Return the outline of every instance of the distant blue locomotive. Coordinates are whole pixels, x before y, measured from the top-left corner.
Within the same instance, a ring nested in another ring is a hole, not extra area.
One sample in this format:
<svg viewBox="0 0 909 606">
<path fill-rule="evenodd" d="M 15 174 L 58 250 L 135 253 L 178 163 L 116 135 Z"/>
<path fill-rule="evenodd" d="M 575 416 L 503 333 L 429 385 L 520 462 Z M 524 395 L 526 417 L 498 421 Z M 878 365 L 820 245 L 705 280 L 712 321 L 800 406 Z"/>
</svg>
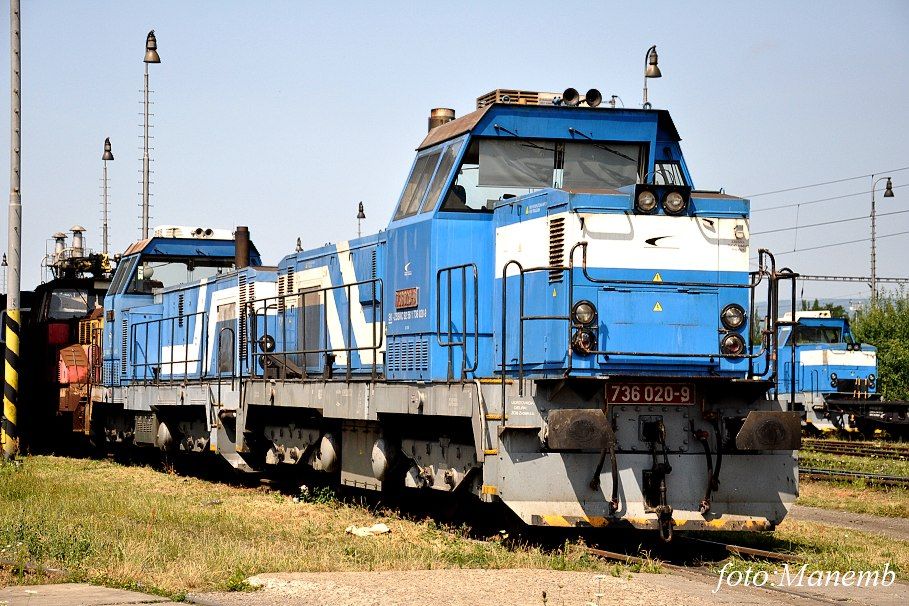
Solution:
<svg viewBox="0 0 909 606">
<path fill-rule="evenodd" d="M 240 470 L 291 464 L 336 475 L 341 484 L 370 490 L 421 489 L 471 493 L 484 501 L 502 501 L 529 525 L 647 527 L 669 537 L 674 529 L 768 529 L 782 520 L 796 496 L 800 417 L 768 397 L 777 369 L 776 326 L 751 343 L 751 314 L 758 296 L 776 311 L 781 273 L 767 251 L 759 251 L 759 269 L 749 272 L 749 203 L 724 193 L 695 190 L 668 111 L 598 108 L 594 90 L 587 105 L 556 94 L 499 89 L 478 99 L 477 110 L 456 120 L 448 109 L 434 110 L 387 230 L 369 236 L 288 255 L 275 268 L 263 267 L 244 227 L 235 233 L 175 227 L 158 229 L 154 238 L 133 245 L 121 261 L 105 302 L 103 386 L 95 390 L 95 428 L 111 439 L 192 452 L 216 452 Z"/>
<path fill-rule="evenodd" d="M 806 422 L 811 429 L 823 431 L 835 430 L 857 431 L 870 436 L 878 429 L 885 430 L 894 437 L 909 435 L 909 418 L 906 413 L 906 402 L 883 401 L 878 390 L 876 348 L 859 342 L 854 337 L 847 319 L 832 317 L 829 310 L 797 312 L 795 324 L 779 327 L 779 363 L 780 367 L 778 399 L 790 409 L 804 411 Z M 785 314 L 784 321 L 791 321 L 791 314 Z"/>
</svg>

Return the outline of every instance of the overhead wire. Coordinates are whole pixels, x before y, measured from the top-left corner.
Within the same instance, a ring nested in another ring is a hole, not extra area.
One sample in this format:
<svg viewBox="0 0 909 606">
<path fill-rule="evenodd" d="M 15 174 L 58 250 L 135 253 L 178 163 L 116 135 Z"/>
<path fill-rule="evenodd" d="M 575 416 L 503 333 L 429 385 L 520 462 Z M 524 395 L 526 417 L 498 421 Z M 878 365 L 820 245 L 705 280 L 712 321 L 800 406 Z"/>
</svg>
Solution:
<svg viewBox="0 0 909 606">
<path fill-rule="evenodd" d="M 829 181 L 810 184 L 771 191 L 747 195 L 746 198 L 750 198 L 794 191 L 816 187 L 827 185 L 841 183 L 866 178 L 872 177 L 876 175 L 885 175 L 888 173 L 892 173 L 909 170 L 909 166 L 882 171 Z"/>
<path fill-rule="evenodd" d="M 780 252 L 773 252 L 774 256 L 779 256 L 801 252 L 821 249 L 857 243 L 870 241 L 871 237 L 839 242 L 810 247 L 803 248 Z M 909 234 L 909 230 L 900 232 L 878 236 L 875 236 L 877 240 Z M 751 258 L 751 260 L 757 260 L 756 256 Z"/>
<path fill-rule="evenodd" d="M 796 206 L 809 205 L 852 197 L 867 195 L 868 191 L 854 193 L 830 197 L 800 202 L 795 202 L 783 204 L 775 206 L 757 209 L 752 209 L 751 214 Z M 892 189 L 896 189 L 908 186 L 905 184 L 901 185 L 892 186 Z"/>
<path fill-rule="evenodd" d="M 790 227 L 780 228 L 755 232 L 751 232 L 751 236 L 768 234 L 788 231 L 816 227 L 855 221 L 868 219 L 869 215 L 828 221 L 804 225 L 798 225 Z M 902 214 L 909 212 L 909 209 L 905 210 L 883 213 L 876 213 L 876 217 L 881 217 Z"/>
</svg>

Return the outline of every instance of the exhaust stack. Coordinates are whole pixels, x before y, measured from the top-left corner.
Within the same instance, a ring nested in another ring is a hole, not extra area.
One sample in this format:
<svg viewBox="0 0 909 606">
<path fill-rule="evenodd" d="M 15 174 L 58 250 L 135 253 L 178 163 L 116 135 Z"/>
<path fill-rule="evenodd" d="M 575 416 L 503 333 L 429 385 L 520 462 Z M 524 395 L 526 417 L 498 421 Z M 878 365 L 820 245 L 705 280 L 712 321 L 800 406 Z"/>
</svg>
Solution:
<svg viewBox="0 0 909 606">
<path fill-rule="evenodd" d="M 455 110 L 447 108 L 435 108 L 431 110 L 428 122 L 428 131 L 431 131 L 438 127 L 455 119 L 456 115 Z"/>
<path fill-rule="evenodd" d="M 248 226 L 237 226 L 235 233 L 235 269 L 241 269 L 249 266 L 250 260 L 250 234 Z"/>
</svg>

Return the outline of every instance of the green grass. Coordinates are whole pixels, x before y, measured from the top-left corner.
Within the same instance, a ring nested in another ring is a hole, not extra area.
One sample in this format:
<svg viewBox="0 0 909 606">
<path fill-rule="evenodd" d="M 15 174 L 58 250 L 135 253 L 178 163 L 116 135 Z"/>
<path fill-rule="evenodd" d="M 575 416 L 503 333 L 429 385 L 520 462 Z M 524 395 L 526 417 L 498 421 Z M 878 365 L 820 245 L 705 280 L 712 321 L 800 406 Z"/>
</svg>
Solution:
<svg viewBox="0 0 909 606">
<path fill-rule="evenodd" d="M 806 521 L 785 520 L 773 533 L 750 533 L 711 535 L 708 539 L 716 537 L 738 545 L 755 547 L 774 551 L 792 553 L 799 563 L 796 568 L 806 562 L 810 570 L 846 571 L 851 570 L 881 570 L 886 562 L 902 581 L 909 578 L 909 541 L 895 540 L 878 534 L 833 527 Z M 712 563 L 711 567 L 718 571 L 727 561 L 732 562 L 732 569 L 744 571 L 750 567 L 753 571 L 766 570 L 771 573 L 782 568 L 782 564 L 778 562 L 747 559 L 733 557 L 721 562 Z"/>
<path fill-rule="evenodd" d="M 909 461 L 887 459 L 872 457 L 845 456 L 837 454 L 821 453 L 802 449 L 799 453 L 799 465 L 803 467 L 874 473 L 909 477 Z"/>
<path fill-rule="evenodd" d="M 894 487 L 864 486 L 864 480 L 828 482 L 802 479 L 799 486 L 800 492 L 797 504 L 820 508 L 889 517 L 909 518 L 909 489 Z"/>
<path fill-rule="evenodd" d="M 0 465 L 0 559 L 66 569 L 60 580 L 84 581 L 148 591 L 178 599 L 190 591 L 247 589 L 246 577 L 266 571 L 347 571 L 452 568 L 547 568 L 561 570 L 588 570 L 616 574 L 617 568 L 569 545 L 553 550 L 470 539 L 465 531 L 443 527 L 431 521 L 409 521 L 389 512 L 377 512 L 335 500 L 324 492 L 315 492 L 298 502 L 283 495 L 171 475 L 140 467 L 124 467 L 111 462 L 44 457 L 23 458 L 20 466 Z M 371 525 L 381 521 L 391 526 L 391 533 L 362 539 L 344 532 L 347 525 Z M 40 575 L 22 575 L 7 567 L 0 570 L 0 583 L 47 581 Z"/>
</svg>

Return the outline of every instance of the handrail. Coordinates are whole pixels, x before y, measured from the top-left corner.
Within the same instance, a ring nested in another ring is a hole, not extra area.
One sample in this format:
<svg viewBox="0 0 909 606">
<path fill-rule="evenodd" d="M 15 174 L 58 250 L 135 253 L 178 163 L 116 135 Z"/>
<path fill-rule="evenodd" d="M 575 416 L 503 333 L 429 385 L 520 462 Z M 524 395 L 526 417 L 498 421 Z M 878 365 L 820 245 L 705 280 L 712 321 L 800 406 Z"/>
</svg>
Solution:
<svg viewBox="0 0 909 606">
<path fill-rule="evenodd" d="M 669 281 L 655 282 L 635 280 L 616 280 L 596 278 L 590 275 L 587 265 L 587 242 L 577 242 L 570 250 L 568 266 L 548 266 L 524 268 L 518 260 L 507 261 L 502 269 L 501 354 L 501 366 L 502 412 L 504 420 L 506 400 L 506 379 L 509 367 L 507 353 L 508 269 L 513 266 L 517 268 L 519 299 L 518 319 L 519 345 L 517 369 L 519 397 L 523 395 L 524 361 L 523 356 L 524 322 L 541 320 L 568 321 L 568 362 L 563 376 L 570 376 L 573 369 L 573 351 L 570 346 L 572 335 L 571 307 L 574 303 L 574 287 L 575 254 L 579 247 L 582 251 L 582 263 L 580 268 L 585 279 L 594 284 L 631 285 L 661 287 L 748 288 L 750 293 L 751 309 L 755 309 L 754 302 L 756 288 L 767 278 L 768 312 L 764 319 L 768 328 L 762 331 L 759 350 L 755 353 L 751 330 L 748 335 L 748 353 L 734 359 L 748 359 L 747 377 L 751 379 L 772 372 L 768 380 L 776 381 L 778 364 L 777 345 L 774 335 L 779 322 L 775 313 L 778 308 L 778 282 L 788 279 L 794 280 L 795 274 L 786 269 L 777 274 L 774 256 L 767 249 L 759 249 L 759 266 L 757 271 L 748 272 L 749 279 L 748 283 L 714 283 Z M 525 274 L 543 271 L 568 271 L 569 278 L 567 303 L 568 309 L 567 315 L 525 315 Z M 637 352 L 629 351 L 590 351 L 588 355 L 601 356 L 623 356 L 695 358 L 726 358 L 719 350 L 714 353 Z M 753 361 L 761 358 L 765 359 L 764 373 L 755 373 Z"/>
<path fill-rule="evenodd" d="M 478 366 L 479 349 L 478 272 L 476 264 L 471 263 L 442 268 L 437 271 L 436 288 L 436 333 L 438 344 L 442 347 L 448 349 L 448 381 L 453 380 L 453 347 L 461 347 L 462 355 L 460 381 L 465 381 L 468 373 L 475 372 Z M 459 341 L 453 341 L 452 320 L 452 273 L 460 269 L 461 279 L 461 292 L 462 328 Z M 467 268 L 472 268 L 473 277 L 474 341 L 474 351 L 473 362 L 471 366 L 467 365 Z M 448 312 L 447 323 L 447 341 L 442 341 L 441 306 L 441 278 L 443 273 L 447 275 Z"/>
<path fill-rule="evenodd" d="M 216 358 L 220 363 L 220 359 L 222 340 L 222 336 L 226 330 L 231 333 L 231 368 L 230 372 L 231 386 L 231 391 L 235 390 L 236 371 L 238 352 L 236 340 L 236 333 L 232 326 L 224 326 L 219 330 L 218 337 L 218 354 Z M 218 378 L 217 393 L 218 405 L 222 406 L 221 393 L 222 383 L 220 365 L 218 365 Z"/>
<path fill-rule="evenodd" d="M 384 283 L 380 277 L 339 285 L 326 286 L 322 288 L 260 298 L 248 303 L 247 318 L 252 318 L 252 347 L 249 354 L 254 363 L 257 359 L 262 361 L 262 372 L 260 377 L 255 363 L 250 364 L 250 378 L 267 378 L 269 365 L 278 360 L 282 370 L 282 380 L 294 380 L 287 377 L 287 370 L 293 366 L 292 372 L 300 374 L 299 380 L 308 380 L 306 356 L 310 354 L 322 354 L 325 358 L 322 378 L 332 378 L 331 366 L 337 353 L 346 353 L 348 357 L 345 375 L 347 381 L 352 380 L 351 352 L 372 351 L 371 378 L 378 378 L 378 354 L 384 343 L 384 332 L 378 329 L 379 322 L 372 321 L 372 341 L 371 345 L 345 346 L 330 346 L 326 308 L 329 294 L 344 288 L 347 298 L 347 342 L 353 342 L 351 288 L 371 284 L 374 293 L 384 293 Z M 285 350 L 262 351 L 262 347 L 257 347 L 259 340 L 269 337 L 267 325 L 268 312 L 273 309 L 280 318 L 282 340 L 286 343 L 287 327 L 287 299 L 294 297 L 301 300 L 295 308 L 303 310 L 296 334 L 299 343 L 306 343 L 306 307 L 302 298 L 307 295 L 320 295 L 323 347 Z M 384 318 L 384 295 L 378 298 L 379 309 L 378 318 Z M 290 360 L 290 356 L 302 356 L 303 362 L 299 367 Z M 264 333 L 259 337 L 259 316 L 264 319 Z"/>
<path fill-rule="evenodd" d="M 190 379 L 189 364 L 199 364 L 199 381 L 207 376 L 207 349 L 206 344 L 207 338 L 208 316 L 207 311 L 200 311 L 191 314 L 187 314 L 132 323 L 130 327 L 131 334 L 130 363 L 133 373 L 131 380 L 140 380 L 147 383 L 149 379 L 147 371 L 151 370 L 152 375 L 151 379 L 155 383 L 162 382 L 162 367 L 168 366 L 170 371 L 165 382 L 180 380 L 186 382 Z M 201 356 L 193 359 L 188 358 L 190 342 L 190 319 L 201 316 L 201 328 L 199 348 L 201 349 Z M 175 341 L 177 322 L 183 322 L 184 328 L 184 360 L 174 360 L 173 351 L 177 345 Z M 157 348 L 158 358 L 157 362 L 149 362 L 149 334 L 151 325 L 158 325 L 157 338 Z M 170 336 L 171 358 L 168 362 L 163 362 L 162 357 L 164 344 L 162 327 L 165 322 L 170 322 Z M 140 327 L 144 327 L 144 346 L 143 350 L 145 362 L 141 363 L 137 362 L 138 352 L 138 344 L 137 333 Z M 183 374 L 182 379 L 174 376 L 174 365 L 183 364 Z M 143 368 L 142 378 L 138 377 L 138 368 Z"/>
</svg>

